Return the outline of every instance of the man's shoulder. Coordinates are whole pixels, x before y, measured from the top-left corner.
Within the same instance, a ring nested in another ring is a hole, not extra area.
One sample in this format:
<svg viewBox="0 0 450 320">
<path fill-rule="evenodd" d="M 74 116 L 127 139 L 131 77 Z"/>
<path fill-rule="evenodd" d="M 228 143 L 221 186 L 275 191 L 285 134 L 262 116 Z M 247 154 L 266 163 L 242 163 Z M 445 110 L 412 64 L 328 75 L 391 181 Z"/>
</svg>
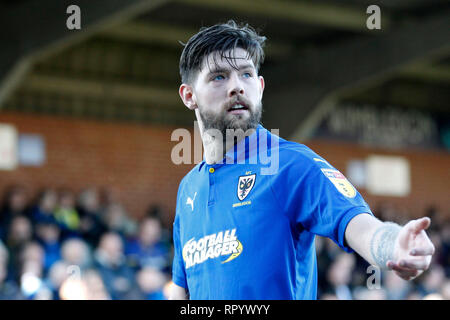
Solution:
<svg viewBox="0 0 450 320">
<path fill-rule="evenodd" d="M 283 161 L 287 163 L 298 162 L 305 164 L 313 164 L 319 161 L 326 162 L 326 160 L 324 159 L 309 147 L 303 144 L 291 141 L 283 140 L 285 139 L 281 139 L 278 147 L 280 156 L 280 161 Z"/>
<path fill-rule="evenodd" d="M 200 169 L 204 164 L 204 160 L 193 167 L 181 180 L 179 185 L 179 189 L 180 189 L 186 184 L 188 184 L 194 182 L 199 176 L 201 174 Z"/>
</svg>

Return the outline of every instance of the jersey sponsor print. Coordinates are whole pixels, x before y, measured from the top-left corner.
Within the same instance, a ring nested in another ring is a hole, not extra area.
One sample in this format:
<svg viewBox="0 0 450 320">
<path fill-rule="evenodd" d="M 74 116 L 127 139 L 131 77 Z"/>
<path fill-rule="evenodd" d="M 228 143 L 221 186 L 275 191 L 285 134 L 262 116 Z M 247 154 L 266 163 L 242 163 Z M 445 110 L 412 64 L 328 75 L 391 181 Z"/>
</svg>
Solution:
<svg viewBox="0 0 450 320">
<path fill-rule="evenodd" d="M 230 256 L 221 263 L 226 263 L 236 258 L 242 253 L 243 247 L 242 243 L 238 239 L 236 235 L 236 229 L 231 229 L 208 235 L 196 240 L 193 238 L 187 241 L 184 246 L 182 252 L 183 258 L 187 269 L 196 265 L 204 262 L 209 259 L 215 259 L 222 256 Z"/>
</svg>

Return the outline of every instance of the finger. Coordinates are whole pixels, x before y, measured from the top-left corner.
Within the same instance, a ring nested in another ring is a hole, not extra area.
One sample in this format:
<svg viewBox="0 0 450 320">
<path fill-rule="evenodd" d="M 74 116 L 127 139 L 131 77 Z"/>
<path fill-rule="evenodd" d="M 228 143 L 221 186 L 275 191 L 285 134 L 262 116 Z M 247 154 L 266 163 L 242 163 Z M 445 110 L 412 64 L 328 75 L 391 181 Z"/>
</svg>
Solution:
<svg viewBox="0 0 450 320">
<path fill-rule="evenodd" d="M 400 264 L 389 261 L 387 264 L 388 268 L 391 270 L 399 272 L 403 274 L 412 275 L 418 271 L 415 269 L 410 269 L 406 267 L 401 266 Z"/>
<path fill-rule="evenodd" d="M 398 272 L 399 271 L 393 271 L 397 274 L 396 275 L 403 279 L 407 281 L 413 280 L 415 278 L 420 274 L 417 272 L 414 274 L 406 274 Z"/>
<path fill-rule="evenodd" d="M 415 277 L 418 275 L 419 271 L 417 270 L 406 269 L 392 262 L 389 264 L 389 262 L 387 263 L 391 266 L 389 268 L 397 273 L 397 275 L 406 280 L 410 280 L 410 279 Z"/>
<path fill-rule="evenodd" d="M 411 250 L 410 255 L 415 256 L 422 256 L 433 255 L 435 251 L 435 248 L 433 244 L 432 246 L 428 246 L 425 248 L 413 248 L 415 249 Z"/>
<path fill-rule="evenodd" d="M 429 261 L 428 263 L 425 259 L 422 259 L 418 260 L 401 260 L 398 265 L 403 268 L 414 270 L 426 270 L 429 266 Z"/>
<path fill-rule="evenodd" d="M 426 230 L 430 225 L 431 223 L 431 219 L 427 217 L 424 217 L 419 219 L 414 221 L 415 222 L 411 225 L 411 229 L 410 229 L 415 235 L 419 234 L 422 230 Z"/>
</svg>

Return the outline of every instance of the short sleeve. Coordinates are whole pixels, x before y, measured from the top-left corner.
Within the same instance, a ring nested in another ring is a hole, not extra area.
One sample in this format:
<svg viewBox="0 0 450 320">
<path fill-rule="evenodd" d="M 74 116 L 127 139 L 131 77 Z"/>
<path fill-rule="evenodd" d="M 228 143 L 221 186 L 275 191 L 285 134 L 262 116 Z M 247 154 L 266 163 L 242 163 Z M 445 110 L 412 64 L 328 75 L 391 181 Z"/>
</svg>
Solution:
<svg viewBox="0 0 450 320">
<path fill-rule="evenodd" d="M 280 171 L 272 185 L 273 191 L 282 210 L 286 213 L 293 224 L 298 225 L 312 233 L 332 239 L 340 248 L 348 252 L 352 252 L 351 248 L 345 244 L 345 229 L 352 218 L 359 214 L 366 213 L 372 214 L 370 208 L 359 193 L 343 175 L 326 161 L 305 146 L 304 149 L 299 151 L 289 150 L 289 157 L 284 157 L 286 165 Z"/>
</svg>

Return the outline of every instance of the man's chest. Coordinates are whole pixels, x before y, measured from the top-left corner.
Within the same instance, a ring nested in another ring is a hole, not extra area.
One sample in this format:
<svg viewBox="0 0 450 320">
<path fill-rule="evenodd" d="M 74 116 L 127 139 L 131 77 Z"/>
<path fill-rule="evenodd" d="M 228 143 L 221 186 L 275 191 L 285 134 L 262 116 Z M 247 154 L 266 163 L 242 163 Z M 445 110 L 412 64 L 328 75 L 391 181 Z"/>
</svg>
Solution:
<svg viewBox="0 0 450 320">
<path fill-rule="evenodd" d="M 271 189 L 269 177 L 260 175 L 251 170 L 245 169 L 226 172 L 219 172 L 225 168 L 218 169 L 210 168 L 207 174 L 203 175 L 193 183 L 188 183 L 180 196 L 180 205 L 179 212 L 183 218 L 183 225 L 185 225 L 187 230 L 197 233 L 211 232 L 222 227 L 236 227 L 254 223 L 258 221 L 276 208 L 276 202 Z"/>
<path fill-rule="evenodd" d="M 266 245 L 269 235 L 281 242 L 281 237 L 290 235 L 290 224 L 284 213 L 280 211 L 270 185 L 270 177 L 258 175 L 250 170 L 224 175 L 216 174 L 213 179 L 214 172 L 197 183 L 187 185 L 181 195 L 179 213 L 181 219 L 180 238 L 186 269 L 197 269 L 200 265 L 215 269 L 234 260 L 239 261 L 252 260 Z"/>
</svg>

